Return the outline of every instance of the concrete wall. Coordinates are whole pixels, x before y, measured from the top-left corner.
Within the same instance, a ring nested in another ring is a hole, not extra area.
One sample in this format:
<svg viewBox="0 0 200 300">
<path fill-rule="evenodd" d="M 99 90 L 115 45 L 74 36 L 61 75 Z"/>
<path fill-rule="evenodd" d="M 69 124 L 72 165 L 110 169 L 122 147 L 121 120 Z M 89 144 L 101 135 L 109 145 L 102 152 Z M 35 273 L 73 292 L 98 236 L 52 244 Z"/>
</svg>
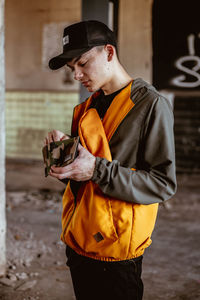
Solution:
<svg viewBox="0 0 200 300">
<path fill-rule="evenodd" d="M 5 5 L 5 16 L 6 30 L 5 34 L 6 48 L 6 135 L 6 153 L 8 157 L 41 158 L 41 146 L 43 138 L 47 131 L 53 128 L 69 132 L 73 108 L 78 102 L 78 97 L 79 85 L 73 79 L 73 77 L 69 70 L 62 69 L 57 71 L 51 71 L 48 67 L 48 62 L 50 58 L 62 52 L 62 40 L 63 28 L 67 25 L 81 20 L 81 0 L 68 1 L 64 0 L 37 0 L 33 1 L 19 0 L 6 0 Z M 152 61 L 151 38 L 151 10 L 152 0 L 121 0 L 119 10 L 119 50 L 120 60 L 133 78 L 138 77 L 143 77 L 146 81 L 151 81 L 151 65 Z M 28 133 L 28 141 L 25 146 L 23 142 Z M 59 92 L 57 99 L 56 98 L 56 92 Z"/>
<path fill-rule="evenodd" d="M 4 0 L 0 0 L 0 276 L 4 275 L 6 266 L 6 253 L 5 255 L 6 247 L 5 237 L 6 231 L 5 208 L 5 142 L 4 109 L 5 88 L 4 61 Z"/>
<path fill-rule="evenodd" d="M 78 85 L 73 83 L 73 81 L 69 74 L 64 69 L 54 72 L 48 69 L 48 59 L 62 52 L 62 42 L 63 28 L 67 25 L 79 21 L 81 17 L 81 0 L 65 1 L 67 0 L 36 0 L 32 1 L 22 0 L 6 0 L 5 5 L 5 14 L 6 30 L 5 34 L 6 40 L 6 88 L 9 90 L 37 90 L 41 91 L 46 90 L 77 90 Z"/>
<path fill-rule="evenodd" d="M 6 88 L 9 90 L 36 90 L 43 91 L 49 90 L 70 91 L 74 90 L 78 91 L 78 84 L 74 82 L 71 73 L 63 69 L 56 71 L 50 71 L 47 66 L 49 58 L 62 52 L 62 34 L 64 26 L 81 20 L 81 0 L 68 1 L 64 0 L 42 0 L 29 1 L 21 0 L 7 0 L 5 13 L 6 25 Z M 146 81 L 151 81 L 152 46 L 151 37 L 151 8 L 153 0 L 121 0 L 119 8 L 119 52 L 121 61 L 133 77 L 143 77 Z"/>
<path fill-rule="evenodd" d="M 56 129 L 70 133 L 71 122 L 73 107 L 78 104 L 78 93 L 79 85 L 73 79 L 71 72 L 64 69 L 56 71 L 51 71 L 48 67 L 48 62 L 50 58 L 62 52 L 62 42 L 63 28 L 69 24 L 80 21 L 81 17 L 81 0 L 68 1 L 64 0 L 42 0 L 29 1 L 21 0 L 6 0 L 5 7 L 5 16 L 6 30 L 5 34 L 6 48 L 6 142 L 6 153 L 7 157 L 42 159 L 41 150 L 44 138 L 49 130 Z"/>
<path fill-rule="evenodd" d="M 140 77 L 151 83 L 152 77 L 152 39 L 151 35 L 152 27 L 151 21 L 152 19 L 152 6 L 153 0 L 121 0 L 119 10 L 119 50 L 121 62 L 125 66 L 129 73 L 133 78 Z"/>
</svg>

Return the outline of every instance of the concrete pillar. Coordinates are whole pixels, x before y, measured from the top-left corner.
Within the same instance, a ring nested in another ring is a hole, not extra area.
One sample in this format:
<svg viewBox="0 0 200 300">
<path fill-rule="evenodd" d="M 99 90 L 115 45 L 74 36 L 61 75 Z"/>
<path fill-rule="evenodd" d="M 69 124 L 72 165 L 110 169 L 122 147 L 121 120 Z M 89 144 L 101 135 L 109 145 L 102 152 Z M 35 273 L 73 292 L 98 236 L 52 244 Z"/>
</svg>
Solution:
<svg viewBox="0 0 200 300">
<path fill-rule="evenodd" d="M 3 276 L 5 274 L 6 266 L 6 226 L 5 205 L 5 73 L 4 50 L 4 0 L 0 0 L 0 276 Z"/>
<path fill-rule="evenodd" d="M 82 0 L 82 20 L 97 20 L 102 22 L 108 25 L 109 9 L 109 0 L 100 0 L 102 1 L 96 0 Z M 93 93 L 88 92 L 86 88 L 82 85 L 80 85 L 80 102 L 82 102 L 92 94 Z"/>
</svg>

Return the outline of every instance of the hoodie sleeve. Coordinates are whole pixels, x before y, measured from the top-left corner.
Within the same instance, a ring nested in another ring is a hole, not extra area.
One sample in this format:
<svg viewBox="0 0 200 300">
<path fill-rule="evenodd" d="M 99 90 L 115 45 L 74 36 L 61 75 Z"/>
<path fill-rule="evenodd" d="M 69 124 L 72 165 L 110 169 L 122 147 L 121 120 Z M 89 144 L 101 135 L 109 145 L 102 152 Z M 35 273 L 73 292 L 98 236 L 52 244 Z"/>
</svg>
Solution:
<svg viewBox="0 0 200 300">
<path fill-rule="evenodd" d="M 133 170 L 132 166 L 129 168 L 121 166 L 119 161 L 115 160 L 111 162 L 103 158 L 97 157 L 95 169 L 92 180 L 99 185 L 100 189 L 108 196 L 132 203 L 145 204 L 159 203 L 169 199 L 175 194 L 176 190 L 175 159 L 173 123 L 173 113 L 170 104 L 166 101 L 161 100 L 159 96 L 148 113 L 144 123 L 140 140 L 138 159 L 136 163 L 136 170 Z"/>
</svg>

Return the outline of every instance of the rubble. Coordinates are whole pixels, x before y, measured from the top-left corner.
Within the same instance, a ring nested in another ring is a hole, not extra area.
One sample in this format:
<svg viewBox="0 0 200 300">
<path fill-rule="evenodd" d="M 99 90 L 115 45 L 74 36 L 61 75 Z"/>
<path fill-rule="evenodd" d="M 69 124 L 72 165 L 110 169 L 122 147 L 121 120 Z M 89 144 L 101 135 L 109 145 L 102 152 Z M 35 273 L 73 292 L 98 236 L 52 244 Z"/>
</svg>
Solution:
<svg viewBox="0 0 200 300">
<path fill-rule="evenodd" d="M 27 273 L 23 272 L 21 273 L 17 273 L 15 274 L 18 280 L 24 280 L 28 278 L 28 277 Z"/>
<path fill-rule="evenodd" d="M 31 277 L 35 277 L 39 276 L 39 273 L 37 272 L 32 272 L 28 275 Z"/>
<path fill-rule="evenodd" d="M 30 205 L 30 204 L 39 209 L 48 210 L 50 211 L 48 212 L 55 212 L 61 211 L 62 193 L 57 191 L 53 192 L 47 189 L 41 189 L 41 190 L 19 191 L 8 191 L 7 194 L 7 210 L 11 210 L 19 206 L 20 205 L 26 207 Z M 23 218 L 19 221 L 24 222 Z"/>
<path fill-rule="evenodd" d="M 29 297 L 22 299 L 25 300 L 38 300 L 41 299 L 37 296 L 38 297 L 31 297 L 27 296 Z"/>
<path fill-rule="evenodd" d="M 25 217 L 21 216 L 17 225 L 13 228 L 8 228 L 7 233 L 7 258 L 8 256 L 7 264 L 9 269 L 14 269 L 18 266 L 30 267 L 33 260 L 52 253 L 51 247 L 47 246 L 43 240 L 38 240 L 35 236 L 34 232 L 25 230 L 25 226 L 23 225 L 26 219 Z M 47 212 L 54 213 L 61 211 L 61 196 L 58 192 L 52 193 L 49 190 L 33 191 L 7 191 L 7 209 L 10 213 L 18 207 L 23 207 L 25 208 L 32 207 L 41 211 L 46 210 Z"/>
<path fill-rule="evenodd" d="M 4 277 L 2 278 L 0 278 L 0 284 L 10 287 L 14 287 L 15 283 L 13 282 L 14 281 L 8 278 Z"/>
<path fill-rule="evenodd" d="M 37 281 L 35 280 L 31 281 L 29 281 L 24 283 L 16 288 L 16 290 L 21 291 L 25 291 L 32 288 L 36 285 Z"/>
<path fill-rule="evenodd" d="M 33 234 L 32 234 L 25 232 L 21 234 L 20 239 L 16 239 L 16 234 L 10 231 L 9 227 L 7 231 L 8 241 L 7 245 L 8 243 L 7 251 L 8 261 L 7 263 L 9 268 L 13 269 L 17 264 L 17 266 L 22 265 L 20 266 L 30 267 L 33 260 L 36 258 L 47 255 L 52 253 L 52 251 L 51 247 L 47 246 L 44 241 L 35 239 Z M 13 228 L 12 231 L 18 231 L 19 229 L 17 226 L 14 230 Z"/>
<path fill-rule="evenodd" d="M 18 164 L 12 167 L 14 171 L 19 170 L 16 181 L 11 177 L 7 194 L 7 274 L 6 279 L 0 278 L 4 283 L 0 282 L 0 300 L 7 300 L 65 300 L 75 300 L 69 269 L 66 265 L 65 246 L 60 240 L 61 226 L 60 222 L 62 193 L 49 185 L 49 189 L 42 189 L 40 184 L 38 189 L 24 190 L 24 181 L 29 175 L 29 182 L 33 182 L 35 188 L 40 174 L 39 166 L 29 165 L 29 172 L 25 172 Z M 178 179 L 178 193 L 168 202 L 159 206 L 159 213 L 153 236 L 153 243 L 145 252 L 143 263 L 144 300 L 178 300 L 183 299 L 195 300 L 200 299 L 199 282 L 199 244 L 198 246 L 200 195 L 199 178 L 192 176 Z M 23 276 L 28 278 L 22 280 Z M 27 275 L 17 275 L 23 273 Z"/>
<path fill-rule="evenodd" d="M 17 281 L 18 277 L 17 279 L 17 274 L 15 275 L 11 273 L 8 273 L 7 276 L 8 279 L 12 281 Z"/>
</svg>

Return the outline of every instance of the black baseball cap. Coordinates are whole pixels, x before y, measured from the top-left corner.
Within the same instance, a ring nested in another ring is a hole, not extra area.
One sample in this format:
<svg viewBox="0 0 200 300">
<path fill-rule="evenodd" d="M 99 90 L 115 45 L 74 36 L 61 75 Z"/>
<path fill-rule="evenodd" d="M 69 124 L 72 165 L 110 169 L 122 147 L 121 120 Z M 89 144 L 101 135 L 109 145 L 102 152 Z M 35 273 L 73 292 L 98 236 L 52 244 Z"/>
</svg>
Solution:
<svg viewBox="0 0 200 300">
<path fill-rule="evenodd" d="M 51 70 L 56 70 L 62 67 L 69 61 L 74 58 L 79 56 L 96 46 L 110 44 L 116 47 L 116 42 L 114 32 L 109 29 L 105 24 L 99 21 L 93 20 L 84 21 L 70 25 L 64 29 L 63 40 L 63 53 L 53 58 L 49 62 L 49 66 Z"/>
</svg>

